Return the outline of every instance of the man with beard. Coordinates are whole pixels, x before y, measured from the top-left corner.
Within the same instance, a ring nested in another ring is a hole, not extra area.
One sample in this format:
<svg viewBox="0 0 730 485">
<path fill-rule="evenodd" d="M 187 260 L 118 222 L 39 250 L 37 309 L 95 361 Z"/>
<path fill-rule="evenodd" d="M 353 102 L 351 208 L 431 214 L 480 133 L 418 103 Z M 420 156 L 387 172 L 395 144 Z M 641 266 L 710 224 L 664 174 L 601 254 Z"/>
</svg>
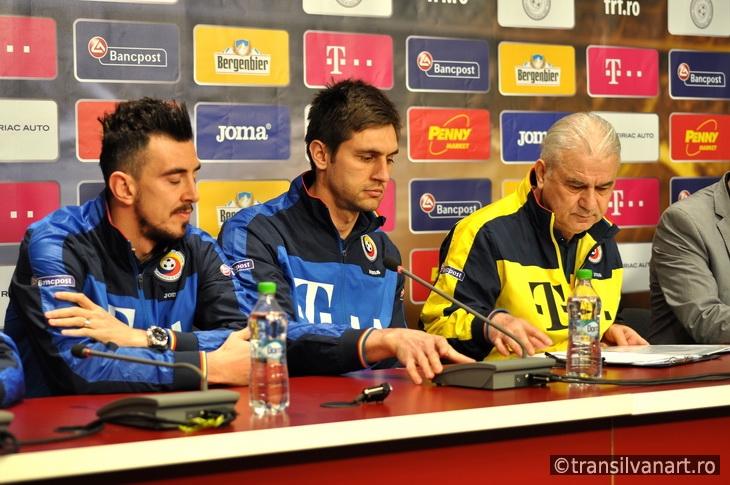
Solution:
<svg viewBox="0 0 730 485">
<path fill-rule="evenodd" d="M 4 328 L 18 345 L 26 378 L 27 397 L 69 394 L 140 392 L 197 389 L 202 385 L 198 374 L 184 368 L 159 367 L 110 359 L 77 359 L 70 350 L 77 343 L 102 352 L 166 362 L 187 362 L 203 370 L 210 384 L 247 385 L 250 371 L 250 348 L 246 314 L 238 299 L 237 283 L 218 244 L 209 234 L 189 224 L 194 202 L 198 201 L 196 178 L 201 165 L 196 155 L 190 118 L 185 105 L 148 98 L 119 103 L 114 113 L 99 118 L 103 129 L 100 163 L 106 188 L 98 197 L 81 206 L 62 207 L 29 227 L 22 242 L 18 261 L 9 289 L 10 300 Z M 351 332 L 341 338 L 304 337 L 288 347 L 290 374 L 339 374 L 363 368 L 361 360 L 397 354 L 396 346 L 379 335 L 363 341 L 362 332 Z M 440 371 L 439 354 L 450 348 L 444 339 L 431 341 L 427 349 L 436 371 Z"/>
<path fill-rule="evenodd" d="M 106 189 L 87 204 L 60 208 L 29 227 L 20 246 L 18 262 L 9 289 L 10 303 L 6 314 L 5 329 L 19 347 L 26 378 L 27 396 L 157 391 L 200 388 L 200 378 L 194 372 L 107 359 L 77 359 L 70 354 L 73 344 L 83 344 L 98 351 L 165 362 L 187 362 L 206 370 L 210 384 L 246 384 L 246 362 L 242 359 L 248 348 L 244 332 L 232 332 L 246 326 L 246 316 L 239 311 L 226 261 L 212 237 L 189 224 L 193 205 L 198 199 L 195 183 L 200 164 L 192 140 L 192 127 L 185 106 L 149 98 L 120 103 L 114 113 L 99 118 L 103 131 L 100 165 Z"/>
</svg>

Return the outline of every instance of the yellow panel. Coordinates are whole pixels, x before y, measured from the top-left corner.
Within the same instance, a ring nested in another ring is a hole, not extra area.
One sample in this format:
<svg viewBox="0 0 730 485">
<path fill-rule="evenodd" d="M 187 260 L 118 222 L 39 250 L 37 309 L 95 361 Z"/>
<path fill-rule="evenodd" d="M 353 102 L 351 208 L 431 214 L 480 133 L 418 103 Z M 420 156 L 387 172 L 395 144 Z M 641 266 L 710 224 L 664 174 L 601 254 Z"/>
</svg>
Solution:
<svg viewBox="0 0 730 485">
<path fill-rule="evenodd" d="M 217 237 L 221 226 L 224 221 L 244 206 L 265 202 L 287 191 L 290 185 L 290 181 L 282 180 L 267 181 L 261 180 L 240 180 L 238 181 L 200 181 L 197 186 L 200 199 L 197 205 L 197 221 L 198 226 L 215 237 Z"/>
</svg>

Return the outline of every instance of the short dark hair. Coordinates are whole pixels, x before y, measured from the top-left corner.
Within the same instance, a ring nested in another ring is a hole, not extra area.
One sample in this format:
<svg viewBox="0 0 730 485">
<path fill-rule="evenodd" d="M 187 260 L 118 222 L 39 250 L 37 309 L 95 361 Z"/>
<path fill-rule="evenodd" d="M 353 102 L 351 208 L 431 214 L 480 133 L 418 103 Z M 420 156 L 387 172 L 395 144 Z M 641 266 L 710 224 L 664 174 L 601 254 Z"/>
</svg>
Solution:
<svg viewBox="0 0 730 485">
<path fill-rule="evenodd" d="M 396 106 L 381 90 L 360 80 L 343 80 L 325 88 L 318 93 L 311 104 L 308 116 L 308 124 L 305 138 L 306 152 L 313 170 L 314 166 L 309 148 L 312 141 L 318 140 L 324 143 L 331 151 L 334 156 L 342 143 L 350 139 L 354 134 L 369 128 L 390 125 L 394 127 L 398 140 L 401 132 L 401 119 Z"/>
<path fill-rule="evenodd" d="M 145 149 L 152 135 L 164 135 L 181 142 L 191 140 L 193 136 L 191 121 L 185 104 L 148 97 L 120 102 L 113 113 L 106 113 L 98 119 L 102 126 L 102 145 L 100 157 L 100 165 L 107 187 L 110 175 L 116 171 L 122 171 L 129 174 L 137 180 L 140 176 L 143 160 L 135 155 Z"/>
</svg>

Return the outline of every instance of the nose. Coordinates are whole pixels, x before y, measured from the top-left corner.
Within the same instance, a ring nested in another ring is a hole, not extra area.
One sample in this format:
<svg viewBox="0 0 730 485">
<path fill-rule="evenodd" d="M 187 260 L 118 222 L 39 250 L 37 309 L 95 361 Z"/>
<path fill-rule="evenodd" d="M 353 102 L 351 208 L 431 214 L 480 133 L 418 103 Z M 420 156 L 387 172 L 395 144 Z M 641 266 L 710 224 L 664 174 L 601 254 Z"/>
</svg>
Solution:
<svg viewBox="0 0 730 485">
<path fill-rule="evenodd" d="M 579 203 L 581 208 L 587 211 L 592 211 L 598 207 L 597 194 L 595 188 L 586 188 L 583 192 L 580 199 Z"/>
<path fill-rule="evenodd" d="M 392 169 L 392 164 L 388 162 L 388 157 L 379 157 L 376 166 L 375 170 L 372 176 L 373 179 L 382 183 L 387 183 L 390 178 L 390 173 Z"/>
<path fill-rule="evenodd" d="M 199 194 L 197 188 L 195 177 L 191 176 L 186 178 L 186 189 L 183 194 L 183 200 L 187 202 L 196 203 L 199 199 Z"/>
</svg>

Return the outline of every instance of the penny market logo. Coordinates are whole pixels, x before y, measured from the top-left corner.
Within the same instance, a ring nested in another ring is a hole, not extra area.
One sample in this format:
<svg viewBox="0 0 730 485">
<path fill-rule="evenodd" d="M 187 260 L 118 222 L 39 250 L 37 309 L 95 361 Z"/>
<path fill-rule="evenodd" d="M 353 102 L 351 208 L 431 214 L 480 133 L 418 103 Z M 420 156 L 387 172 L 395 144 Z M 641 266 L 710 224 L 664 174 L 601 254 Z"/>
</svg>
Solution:
<svg viewBox="0 0 730 485">
<path fill-rule="evenodd" d="M 693 157 L 703 152 L 714 151 L 718 150 L 717 140 L 719 136 L 718 123 L 716 119 L 708 119 L 703 122 L 695 129 L 689 129 L 685 131 L 684 141 L 686 145 L 685 151 L 688 156 Z"/>
<path fill-rule="evenodd" d="M 534 54 L 529 61 L 515 68 L 516 80 L 517 85 L 555 86 L 560 86 L 560 81 L 561 69 L 555 67 L 545 60 L 544 56 L 540 54 Z"/>
<path fill-rule="evenodd" d="M 214 53 L 215 69 L 216 74 L 258 75 L 270 75 L 271 69 L 271 55 L 264 54 L 252 46 L 251 42 L 245 39 L 238 39 L 230 46 L 221 52 Z"/>
<path fill-rule="evenodd" d="M 432 125 L 428 127 L 429 153 L 433 155 L 440 155 L 445 153 L 450 150 L 468 150 L 470 147 L 469 139 L 472 132 L 470 117 L 465 114 L 461 114 L 453 117 L 448 120 L 442 125 Z M 463 125 L 463 127 L 455 127 L 451 125 Z"/>
</svg>

